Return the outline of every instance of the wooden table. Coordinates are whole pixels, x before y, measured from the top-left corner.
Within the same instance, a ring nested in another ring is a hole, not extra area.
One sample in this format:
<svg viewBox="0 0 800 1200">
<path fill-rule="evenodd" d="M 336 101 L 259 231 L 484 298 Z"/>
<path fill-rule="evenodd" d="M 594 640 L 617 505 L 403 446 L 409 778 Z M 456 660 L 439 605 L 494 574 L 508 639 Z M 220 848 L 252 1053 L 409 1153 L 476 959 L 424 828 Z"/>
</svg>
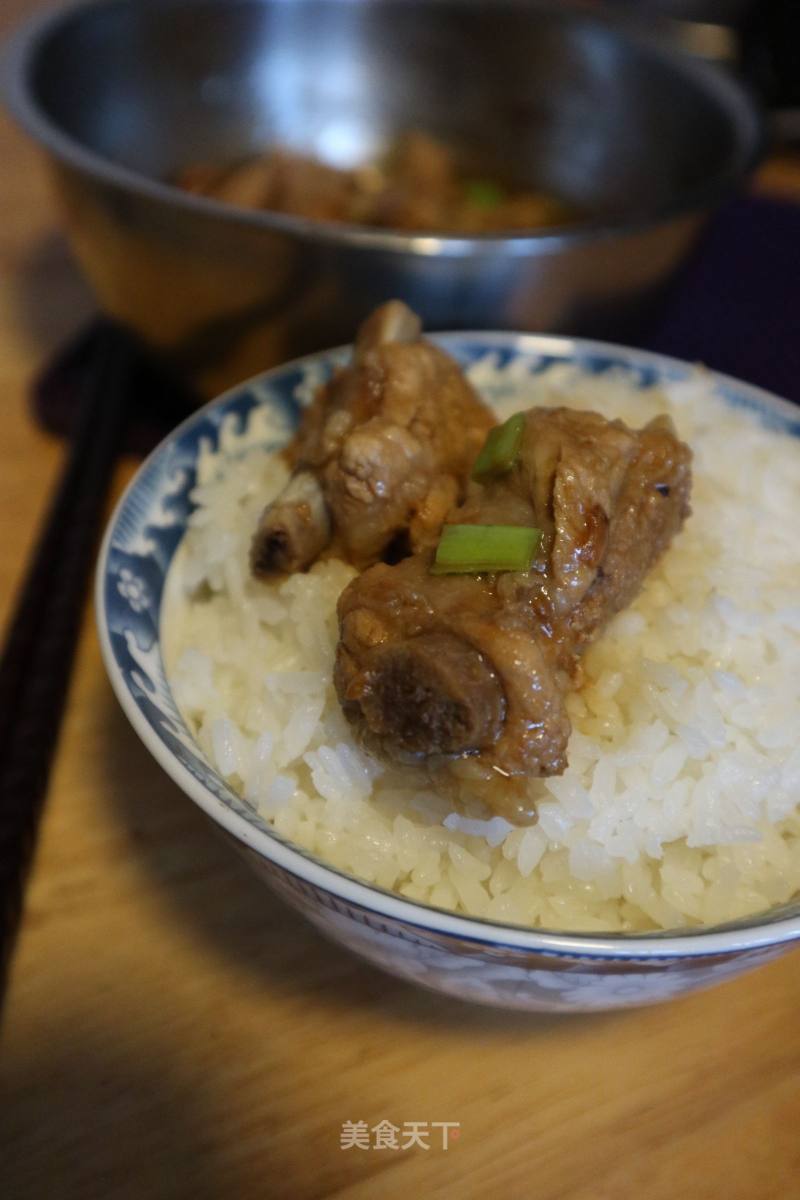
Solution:
<svg viewBox="0 0 800 1200">
<path fill-rule="evenodd" d="M 0 1071 L 0 1194 L 5 1200 L 282 1198 L 535 1197 L 539 1200 L 675 1200 L 676 1196 L 725 1200 L 800 1196 L 800 957 L 791 956 L 711 993 L 654 1009 L 591 1017 L 539 1018 L 465 1007 L 393 980 L 335 949 L 269 895 L 151 760 L 120 713 L 102 669 L 89 610 L 8 997 Z M 25 390 L 34 370 L 92 309 L 65 249 L 35 153 L 8 123 L 0 126 L 0 382 L 4 417 L 0 448 L 0 607 L 4 615 L 62 454 L 62 446 L 31 423 Z M 448 1150 L 340 1150 L 343 1121 L 459 1121 L 462 1135 Z M 4 0 L 1 20 L 9 26 L 30 4 Z M 134 465 L 125 463 L 116 483 L 121 486 Z"/>
</svg>

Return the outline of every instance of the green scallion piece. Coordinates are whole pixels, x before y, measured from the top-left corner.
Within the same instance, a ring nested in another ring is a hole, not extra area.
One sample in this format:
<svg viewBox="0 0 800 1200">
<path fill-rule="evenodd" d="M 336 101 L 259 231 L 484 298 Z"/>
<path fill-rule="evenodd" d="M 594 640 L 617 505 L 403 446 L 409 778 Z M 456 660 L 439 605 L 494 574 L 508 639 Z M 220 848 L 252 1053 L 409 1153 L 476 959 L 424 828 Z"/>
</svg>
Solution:
<svg viewBox="0 0 800 1200">
<path fill-rule="evenodd" d="M 513 467 L 518 457 L 525 425 L 525 413 L 521 412 L 513 415 L 501 425 L 494 428 L 490 431 L 473 467 L 472 479 L 478 482 L 503 475 Z"/>
<path fill-rule="evenodd" d="M 538 549 L 542 534 L 540 529 L 521 526 L 481 525 L 465 525 L 451 524 L 443 528 L 431 570 L 433 574 L 455 574 L 529 570 Z"/>
<path fill-rule="evenodd" d="M 504 199 L 504 190 L 496 184 L 488 180 L 477 179 L 469 181 L 465 184 L 465 199 L 471 205 L 484 209 L 491 209 L 497 207 Z"/>
</svg>

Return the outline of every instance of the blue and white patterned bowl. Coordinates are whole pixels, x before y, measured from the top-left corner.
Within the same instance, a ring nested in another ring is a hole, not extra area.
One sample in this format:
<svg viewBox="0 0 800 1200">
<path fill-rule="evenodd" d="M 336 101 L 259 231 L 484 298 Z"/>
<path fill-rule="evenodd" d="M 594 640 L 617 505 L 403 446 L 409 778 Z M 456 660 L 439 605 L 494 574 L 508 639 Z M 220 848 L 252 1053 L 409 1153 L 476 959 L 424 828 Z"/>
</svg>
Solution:
<svg viewBox="0 0 800 1200">
<path fill-rule="evenodd" d="M 304 358 L 240 385 L 189 418 L 152 453 L 122 497 L 104 539 L 97 571 L 97 611 L 102 652 L 114 690 L 138 735 L 167 773 L 229 837 L 268 885 L 331 938 L 395 974 L 460 998 L 511 1008 L 545 1011 L 586 1011 L 652 1003 L 719 982 L 783 953 L 800 935 L 800 904 L 712 929 L 661 934 L 588 936 L 527 929 L 461 916 L 424 906 L 349 877 L 287 842 L 247 806 L 208 764 L 181 718 L 166 679 L 160 644 L 161 605 L 167 573 L 186 526 L 200 443 L 232 447 L 243 424 L 258 421 L 266 444 L 286 441 L 313 389 L 348 355 L 341 349 Z M 575 363 L 592 372 L 622 370 L 639 386 L 685 379 L 694 369 L 676 360 L 599 343 L 548 336 L 491 333 L 443 335 L 435 339 L 466 367 L 479 363 L 486 397 L 501 399 L 524 387 L 525 377 L 558 362 Z M 720 391 L 731 404 L 747 406 L 791 436 L 800 436 L 800 413 L 789 404 L 741 382 L 715 376 Z"/>
</svg>

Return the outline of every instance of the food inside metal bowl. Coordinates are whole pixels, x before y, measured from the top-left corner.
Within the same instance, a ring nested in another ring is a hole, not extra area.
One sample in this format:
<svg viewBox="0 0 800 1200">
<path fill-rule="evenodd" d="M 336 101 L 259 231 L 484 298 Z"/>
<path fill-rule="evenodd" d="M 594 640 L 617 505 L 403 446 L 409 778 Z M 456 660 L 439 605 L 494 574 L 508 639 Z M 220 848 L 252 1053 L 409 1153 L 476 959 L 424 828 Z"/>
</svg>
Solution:
<svg viewBox="0 0 800 1200">
<path fill-rule="evenodd" d="M 335 167 L 313 157 L 277 147 L 229 165 L 198 163 L 181 170 L 173 182 L 190 192 L 242 207 L 289 214 L 309 219 L 359 224 L 396 230 L 469 234 L 530 230 L 568 224 L 579 218 L 576 210 L 550 193 L 531 190 L 496 179 L 477 178 L 459 169 L 456 153 L 443 142 L 418 130 L 400 136 L 383 156 L 347 169 Z"/>
</svg>

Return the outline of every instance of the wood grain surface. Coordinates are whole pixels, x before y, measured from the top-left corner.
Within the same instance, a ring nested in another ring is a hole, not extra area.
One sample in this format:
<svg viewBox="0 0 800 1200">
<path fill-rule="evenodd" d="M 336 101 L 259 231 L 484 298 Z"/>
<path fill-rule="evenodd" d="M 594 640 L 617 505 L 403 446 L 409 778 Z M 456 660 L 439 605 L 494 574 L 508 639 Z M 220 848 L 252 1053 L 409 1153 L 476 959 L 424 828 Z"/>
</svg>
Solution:
<svg viewBox="0 0 800 1200">
<path fill-rule="evenodd" d="M 148 756 L 119 712 L 102 667 L 89 610 L 8 995 L 0 1061 L 0 1195 L 7 1200 L 167 1200 L 454 1197 L 614 1200 L 749 1200 L 800 1196 L 800 957 L 793 955 L 710 993 L 653 1009 L 590 1017 L 538 1018 L 466 1007 L 395 981 L 334 948 L 268 894 Z M 25 392 L 32 373 L 93 307 L 65 249 L 36 154 L 5 119 L 0 127 L 0 388 L 0 616 L 4 615 L 64 448 L 32 424 Z M 449 1150 L 340 1150 L 343 1121 L 393 1121 L 459 1121 L 460 1138 Z M 24 0 L 3 0 L 0 21 L 5 30 L 34 5 Z M 126 462 L 117 475 L 120 488 L 134 465 Z"/>
</svg>

